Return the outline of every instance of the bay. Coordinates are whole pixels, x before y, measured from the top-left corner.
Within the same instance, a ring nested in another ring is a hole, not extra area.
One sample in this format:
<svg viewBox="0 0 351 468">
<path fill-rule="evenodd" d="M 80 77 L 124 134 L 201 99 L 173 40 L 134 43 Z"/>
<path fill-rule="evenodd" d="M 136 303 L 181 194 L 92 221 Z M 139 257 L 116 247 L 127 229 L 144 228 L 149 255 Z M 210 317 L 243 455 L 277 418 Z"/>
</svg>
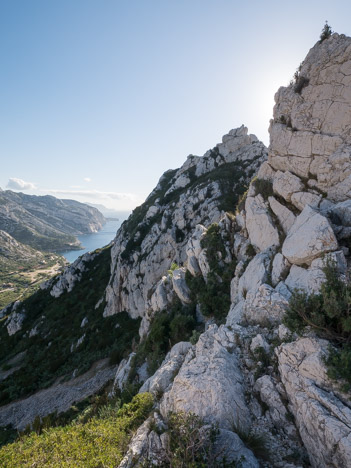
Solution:
<svg viewBox="0 0 351 468">
<path fill-rule="evenodd" d="M 116 219 L 108 219 L 102 229 L 96 233 L 86 234 L 76 236 L 79 240 L 84 248 L 80 250 L 68 251 L 60 252 L 60 254 L 66 258 L 70 263 L 74 262 L 77 258 L 87 252 L 103 247 L 111 242 L 114 238 L 118 229 L 122 223 L 127 217 L 127 215 Z"/>
</svg>

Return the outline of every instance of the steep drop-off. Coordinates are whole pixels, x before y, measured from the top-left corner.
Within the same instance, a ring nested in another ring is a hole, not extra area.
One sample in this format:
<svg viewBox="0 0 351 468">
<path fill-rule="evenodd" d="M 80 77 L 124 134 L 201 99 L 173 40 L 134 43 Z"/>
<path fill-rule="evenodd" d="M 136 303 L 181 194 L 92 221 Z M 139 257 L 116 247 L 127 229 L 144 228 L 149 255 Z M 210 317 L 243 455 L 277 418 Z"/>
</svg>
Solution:
<svg viewBox="0 0 351 468">
<path fill-rule="evenodd" d="M 4 406 L 0 408 L 0 420 L 21 428 L 33 401 L 42 417 L 41 391 L 28 397 L 28 393 L 51 383 L 58 377 L 77 375 L 82 356 L 88 364 L 115 349 L 116 373 L 109 395 L 126 400 L 126 394 L 149 392 L 153 395 L 153 410 L 140 426 L 118 460 L 120 468 L 139 466 L 188 466 L 171 464 L 186 457 L 181 433 L 189 435 L 189 419 L 177 433 L 173 414 L 182 422 L 185 414 L 193 418 L 212 445 L 203 455 L 199 466 L 284 467 L 349 467 L 351 458 L 350 375 L 345 374 L 350 363 L 346 356 L 343 368 L 328 369 L 331 354 L 335 363 L 350 339 L 347 296 L 343 303 L 339 296 L 346 291 L 351 230 L 351 39 L 334 33 L 324 38 L 311 49 L 291 84 L 278 90 L 270 130 L 270 144 L 268 158 L 264 146 L 243 127 L 223 136 L 223 142 L 200 158 L 191 156 L 180 169 L 165 173 L 154 191 L 123 225 L 109 248 L 78 260 L 60 276 L 46 283 L 39 294 L 6 310 L 1 332 L 2 364 L 10 364 L 15 357 L 30 354 L 33 345 L 47 353 L 54 344 L 56 353 L 66 357 L 54 370 L 45 367 L 46 382 L 39 384 L 36 377 L 22 394 L 21 377 L 30 361 L 12 373 L 12 378 L 19 384 L 15 393 L 6 377 L 1 385 Z M 102 337 L 112 342 L 99 354 L 91 354 L 90 346 Z M 51 334 L 63 323 L 70 323 L 70 331 L 61 328 L 55 338 Z M 336 316 L 334 310 L 344 315 L 341 330 Z M 10 401 L 19 396 L 27 397 L 17 402 Z M 54 402 L 55 387 L 51 387 L 51 397 Z M 46 398 L 45 412 L 51 409 Z"/>
</svg>

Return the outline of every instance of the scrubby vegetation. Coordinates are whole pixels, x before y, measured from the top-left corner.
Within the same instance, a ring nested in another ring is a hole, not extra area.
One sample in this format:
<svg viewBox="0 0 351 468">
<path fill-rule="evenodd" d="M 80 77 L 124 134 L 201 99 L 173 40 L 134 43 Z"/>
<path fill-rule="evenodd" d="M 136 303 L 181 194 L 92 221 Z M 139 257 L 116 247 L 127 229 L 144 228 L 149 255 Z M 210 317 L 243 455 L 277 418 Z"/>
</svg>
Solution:
<svg viewBox="0 0 351 468">
<path fill-rule="evenodd" d="M 172 184 L 176 171 L 167 171 L 161 179 L 159 184 L 159 188 L 153 192 L 144 203 L 135 209 L 130 217 L 123 225 L 124 232 L 128 234 L 128 241 L 125 249 L 121 255 L 122 259 L 131 261 L 133 252 L 141 252 L 141 245 L 144 239 L 151 229 L 154 224 L 160 223 L 164 210 L 161 209 L 158 213 L 148 219 L 144 219 L 150 207 L 154 205 L 157 199 L 159 205 L 163 207 L 178 202 L 181 195 L 186 192 L 190 192 L 197 187 L 202 188 L 207 186 L 209 191 L 211 188 L 211 183 L 218 183 L 220 190 L 218 194 L 219 209 L 228 212 L 234 212 L 239 199 L 244 193 L 246 189 L 244 181 L 253 174 L 247 174 L 247 167 L 252 164 L 252 161 L 236 161 L 220 165 L 211 171 L 198 177 L 195 176 L 195 166 L 191 167 L 183 174 L 189 178 L 189 183 L 185 186 L 166 194 Z M 177 242 L 183 242 L 185 236 L 184 232 L 175 225 L 175 236 Z M 212 149 L 212 157 L 217 158 L 219 154 L 217 148 Z M 170 223 L 167 228 L 172 226 L 170 218 Z"/>
<path fill-rule="evenodd" d="M 0 332 L 0 355 L 2 359 L 0 366 L 7 366 L 12 357 L 23 353 L 21 360 L 16 363 L 17 370 L 0 383 L 0 404 L 4 404 L 42 388 L 50 386 L 59 376 L 71 377 L 74 370 L 77 376 L 88 370 L 94 361 L 111 356 L 113 363 L 117 363 L 132 350 L 133 342 L 137 342 L 140 319 L 133 321 L 126 312 L 102 319 L 104 302 L 98 308 L 94 307 L 103 296 L 110 274 L 110 247 L 98 251 L 98 255 L 90 262 L 81 279 L 69 293 L 65 292 L 58 298 L 53 298 L 47 290 L 40 290 L 24 301 L 18 311 L 25 314 L 22 330 L 9 337 L 6 327 L 2 326 Z M 81 325 L 83 318 L 87 318 L 87 323 L 82 329 Z M 84 335 L 81 344 L 77 346 L 77 342 Z M 36 333 L 29 334 L 32 329 L 36 329 Z"/>
<path fill-rule="evenodd" d="M 332 34 L 333 32 L 331 26 L 330 27 L 327 21 L 326 21 L 324 26 L 321 32 L 320 39 L 319 43 L 320 42 L 321 43 L 325 40 L 329 38 Z"/>
<path fill-rule="evenodd" d="M 28 297 L 32 294 L 39 288 L 39 284 L 54 275 L 51 271 L 56 264 L 56 268 L 62 267 L 65 263 L 64 258 L 58 255 L 49 253 L 43 253 L 42 257 L 38 258 L 34 257 L 26 259 L 22 258 L 15 259 L 0 255 L 0 310 L 12 302 L 19 299 L 22 300 Z"/>
<path fill-rule="evenodd" d="M 201 243 L 202 248 L 206 249 L 206 254 L 210 270 L 206 282 L 202 276 L 192 276 L 188 270 L 186 273 L 186 281 L 191 293 L 193 301 L 199 304 L 202 312 L 205 316 L 213 316 L 219 321 L 223 320 L 227 315 L 230 305 L 230 282 L 233 276 L 236 264 L 235 259 L 228 264 L 223 261 L 226 255 L 225 247 L 218 224 L 214 223 L 209 228 L 204 238 Z"/>
<path fill-rule="evenodd" d="M 168 443 L 167 448 L 160 453 L 163 468 L 203 468 L 207 467 L 214 468 L 233 468 L 241 466 L 240 461 L 227 463 L 220 450 L 216 449 L 215 444 L 219 434 L 219 430 L 213 425 L 206 425 L 202 418 L 192 413 L 171 413 L 168 418 Z M 153 466 L 149 464 L 147 466 Z"/>
<path fill-rule="evenodd" d="M 100 409 L 99 414 L 91 418 L 86 422 L 78 420 L 73 422 L 67 426 L 47 429 L 39 435 L 34 432 L 27 436 L 23 436 L 16 442 L 0 449 L 0 465 L 8 468 L 49 466 L 53 468 L 69 467 L 76 468 L 116 467 L 122 459 L 134 430 L 146 419 L 152 409 L 153 401 L 151 394 L 145 393 L 134 397 L 131 403 L 125 405 L 121 408 L 114 404 L 106 406 Z"/>
<path fill-rule="evenodd" d="M 335 264 L 331 262 L 327 262 L 323 270 L 326 276 L 326 280 L 323 284 L 321 288 L 320 294 L 313 294 L 308 296 L 306 293 L 295 291 L 291 298 L 284 322 L 291 330 L 301 334 L 306 327 L 309 327 L 316 332 L 318 336 L 328 339 L 333 345 L 330 350 L 329 356 L 326 361 L 328 368 L 328 375 L 334 379 L 344 379 L 347 384 L 347 388 L 351 388 L 351 282 L 340 277 Z"/>
<path fill-rule="evenodd" d="M 272 182 L 269 181 L 264 179 L 254 178 L 252 182 L 254 187 L 257 194 L 261 194 L 265 200 L 268 200 L 269 196 L 273 196 L 273 186 Z"/>
<path fill-rule="evenodd" d="M 146 361 L 148 366 L 148 372 L 151 376 L 155 372 L 162 362 L 166 355 L 173 345 L 181 341 L 189 341 L 193 331 L 196 327 L 195 305 L 183 306 L 179 300 L 176 300 L 167 312 L 166 310 L 157 313 L 151 323 L 149 332 L 147 336 L 137 349 L 133 364 L 132 370 L 130 376 L 130 380 L 133 381 L 136 375 L 136 369 Z"/>
</svg>

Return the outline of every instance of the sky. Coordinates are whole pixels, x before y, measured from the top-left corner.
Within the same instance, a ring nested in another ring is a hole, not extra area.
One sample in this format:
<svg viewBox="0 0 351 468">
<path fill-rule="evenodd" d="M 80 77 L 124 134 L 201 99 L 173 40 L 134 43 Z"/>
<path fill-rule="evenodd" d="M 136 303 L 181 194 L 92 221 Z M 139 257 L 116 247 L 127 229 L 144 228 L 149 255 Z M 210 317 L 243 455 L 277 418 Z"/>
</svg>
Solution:
<svg viewBox="0 0 351 468">
<path fill-rule="evenodd" d="M 129 211 L 142 202 L 154 187 L 164 171 L 180 167 L 189 154 L 201 155 L 221 141 L 221 137 L 231 129 L 244 125 L 268 146 L 269 141 L 268 128 L 277 89 L 288 84 L 298 66 L 318 39 L 326 19 L 335 32 L 351 35 L 351 1 L 299 1 L 164 0 L 0 0 L 0 162 L 0 187 L 38 195 L 50 194 L 62 198 L 70 198 L 85 202 L 102 204 L 110 208 Z"/>
</svg>

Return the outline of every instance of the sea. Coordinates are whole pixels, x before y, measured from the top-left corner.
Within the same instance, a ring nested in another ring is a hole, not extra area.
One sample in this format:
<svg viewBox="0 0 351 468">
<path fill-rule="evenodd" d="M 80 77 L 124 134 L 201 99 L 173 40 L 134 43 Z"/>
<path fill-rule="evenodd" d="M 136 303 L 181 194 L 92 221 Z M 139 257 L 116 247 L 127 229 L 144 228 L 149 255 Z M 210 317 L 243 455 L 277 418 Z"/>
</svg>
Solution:
<svg viewBox="0 0 351 468">
<path fill-rule="evenodd" d="M 84 249 L 78 250 L 58 252 L 63 256 L 71 263 L 75 261 L 77 258 L 85 253 L 105 246 L 111 242 L 114 238 L 118 229 L 121 225 L 128 215 L 117 218 L 119 219 L 108 219 L 102 229 L 96 233 L 86 234 L 76 236 L 82 244 L 83 248 Z"/>
</svg>

